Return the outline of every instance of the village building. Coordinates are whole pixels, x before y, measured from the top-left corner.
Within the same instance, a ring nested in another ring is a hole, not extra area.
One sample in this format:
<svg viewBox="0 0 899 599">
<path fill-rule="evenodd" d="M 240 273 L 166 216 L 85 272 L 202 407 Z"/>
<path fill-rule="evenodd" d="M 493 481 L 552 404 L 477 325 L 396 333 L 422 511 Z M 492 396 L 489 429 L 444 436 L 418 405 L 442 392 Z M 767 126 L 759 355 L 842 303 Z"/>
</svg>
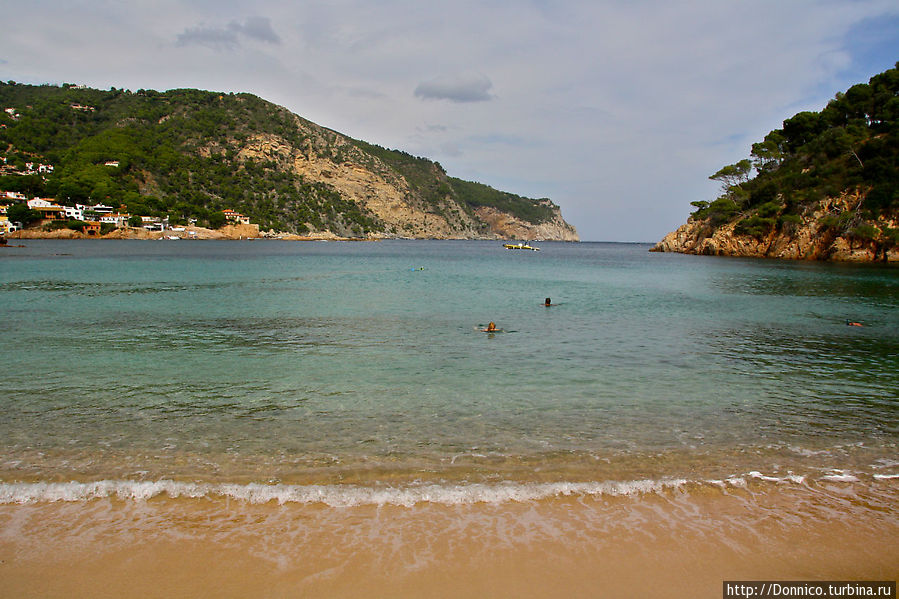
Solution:
<svg viewBox="0 0 899 599">
<path fill-rule="evenodd" d="M 27 201 L 27 207 L 39 213 L 41 220 L 60 220 L 64 218 L 65 214 L 65 208 L 55 203 L 53 200 L 40 198 L 37 197 Z"/>
<path fill-rule="evenodd" d="M 152 231 L 160 231 L 165 229 L 168 223 L 168 218 L 164 219 L 160 217 L 152 216 L 141 216 L 142 224 L 143 228 Z"/>
<path fill-rule="evenodd" d="M 100 236 L 102 226 L 100 222 L 94 221 L 85 221 L 82 227 L 82 231 L 85 235 L 90 236 Z"/>
<path fill-rule="evenodd" d="M 55 201 L 48 199 L 44 199 L 37 197 L 27 201 L 27 207 L 33 209 L 51 207 L 55 206 L 61 208 L 61 207 L 56 204 Z"/>
<path fill-rule="evenodd" d="M 76 204 L 75 209 L 80 211 L 80 217 L 75 220 L 89 220 L 87 219 L 97 220 L 104 215 L 111 214 L 115 211 L 111 206 L 107 206 L 102 204 L 89 205 L 81 204 Z"/>
<path fill-rule="evenodd" d="M 123 228 L 127 226 L 128 220 L 130 218 L 130 214 L 109 213 L 111 214 L 104 214 L 100 219 L 100 223 L 105 223 L 114 224 L 116 228 Z"/>
<path fill-rule="evenodd" d="M 36 166 L 34 162 L 25 162 L 26 170 L 26 174 L 32 174 L 35 172 L 46 174 L 52 173 L 54 169 L 53 165 L 45 164 L 38 163 Z M 37 166 L 37 169 L 34 167 Z"/>
<path fill-rule="evenodd" d="M 64 206 L 64 213 L 66 218 L 70 220 L 84 220 L 83 210 L 81 208 L 68 206 Z"/>
<path fill-rule="evenodd" d="M 19 226 L 15 223 L 9 220 L 7 216 L 4 214 L 0 216 L 0 235 L 4 235 L 10 233 L 19 229 Z"/>
<path fill-rule="evenodd" d="M 226 221 L 238 223 L 243 224 L 250 224 L 250 220 L 249 217 L 245 216 L 240 213 L 230 209 L 223 210 Z"/>
<path fill-rule="evenodd" d="M 58 205 L 52 205 L 48 206 L 38 206 L 31 209 L 37 211 L 40 215 L 41 220 L 63 220 L 65 215 L 64 208 Z"/>
</svg>

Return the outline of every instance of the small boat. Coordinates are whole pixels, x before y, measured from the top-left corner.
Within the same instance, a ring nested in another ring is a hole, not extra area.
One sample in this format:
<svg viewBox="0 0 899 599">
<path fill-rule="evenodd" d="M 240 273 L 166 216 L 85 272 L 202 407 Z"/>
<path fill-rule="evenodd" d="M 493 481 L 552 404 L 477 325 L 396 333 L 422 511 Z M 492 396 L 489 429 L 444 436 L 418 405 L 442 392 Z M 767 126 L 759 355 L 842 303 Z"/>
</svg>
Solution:
<svg viewBox="0 0 899 599">
<path fill-rule="evenodd" d="M 536 251 L 540 251 L 540 248 L 534 247 L 524 243 L 519 242 L 518 244 L 513 244 L 509 243 L 503 245 L 504 248 L 509 249 L 519 249 Z"/>
</svg>

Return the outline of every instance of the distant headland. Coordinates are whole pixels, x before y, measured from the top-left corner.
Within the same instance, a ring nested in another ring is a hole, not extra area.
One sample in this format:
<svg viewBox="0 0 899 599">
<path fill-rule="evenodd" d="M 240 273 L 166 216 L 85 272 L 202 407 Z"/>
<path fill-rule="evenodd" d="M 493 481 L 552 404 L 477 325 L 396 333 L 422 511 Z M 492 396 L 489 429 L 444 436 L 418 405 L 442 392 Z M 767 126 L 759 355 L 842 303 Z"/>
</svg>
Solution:
<svg viewBox="0 0 899 599">
<path fill-rule="evenodd" d="M 139 237 L 241 238 L 247 232 L 233 227 L 255 224 L 259 236 L 312 239 L 379 239 L 390 238 L 579 240 L 576 230 L 562 218 L 560 208 L 547 198 L 531 199 L 449 176 L 439 163 L 358 140 L 320 126 L 251 94 L 228 94 L 188 89 L 159 91 L 97 90 L 71 84 L 35 86 L 0 82 L 0 232 L 22 237 Z"/>
</svg>

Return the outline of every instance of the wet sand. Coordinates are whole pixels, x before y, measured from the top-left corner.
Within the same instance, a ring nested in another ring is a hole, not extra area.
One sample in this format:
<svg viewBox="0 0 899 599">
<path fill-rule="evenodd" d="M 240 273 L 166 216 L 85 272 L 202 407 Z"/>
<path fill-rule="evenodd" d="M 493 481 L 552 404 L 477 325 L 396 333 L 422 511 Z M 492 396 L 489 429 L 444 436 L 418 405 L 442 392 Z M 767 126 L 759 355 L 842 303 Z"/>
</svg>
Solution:
<svg viewBox="0 0 899 599">
<path fill-rule="evenodd" d="M 539 501 L 448 505 L 421 503 L 414 506 L 377 505 L 337 508 L 316 504 L 253 504 L 226 498 L 174 499 L 163 496 L 144 501 L 101 499 L 87 501 L 0 505 L 0 597 L 108 597 L 131 596 L 200 597 L 650 597 L 720 597 L 723 580 L 895 580 L 899 574 L 899 487 L 891 482 L 872 488 L 844 484 L 765 486 L 723 490 L 700 486 L 625 497 L 557 497 Z"/>
</svg>

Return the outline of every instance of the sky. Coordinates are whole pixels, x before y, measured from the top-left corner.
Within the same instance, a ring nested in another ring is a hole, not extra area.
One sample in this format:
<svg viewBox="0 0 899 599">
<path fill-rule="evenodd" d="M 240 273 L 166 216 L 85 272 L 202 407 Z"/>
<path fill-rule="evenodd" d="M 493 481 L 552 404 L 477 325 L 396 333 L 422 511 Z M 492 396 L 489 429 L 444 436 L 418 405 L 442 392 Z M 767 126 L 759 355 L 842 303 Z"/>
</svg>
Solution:
<svg viewBox="0 0 899 599">
<path fill-rule="evenodd" d="M 256 94 L 312 121 L 355 138 L 437 161 L 452 175 L 525 196 L 551 198 L 585 241 L 654 242 L 687 221 L 693 200 L 714 200 L 719 186 L 707 178 L 721 167 L 749 156 L 752 144 L 800 110 L 821 110 L 836 93 L 894 66 L 899 59 L 899 3 L 894 0 L 474 0 L 330 0 L 326 1 L 140 0 L 2 0 L 3 32 L 0 36 L 0 80 L 36 84 L 78 83 L 101 89 L 198 89 Z"/>
</svg>

